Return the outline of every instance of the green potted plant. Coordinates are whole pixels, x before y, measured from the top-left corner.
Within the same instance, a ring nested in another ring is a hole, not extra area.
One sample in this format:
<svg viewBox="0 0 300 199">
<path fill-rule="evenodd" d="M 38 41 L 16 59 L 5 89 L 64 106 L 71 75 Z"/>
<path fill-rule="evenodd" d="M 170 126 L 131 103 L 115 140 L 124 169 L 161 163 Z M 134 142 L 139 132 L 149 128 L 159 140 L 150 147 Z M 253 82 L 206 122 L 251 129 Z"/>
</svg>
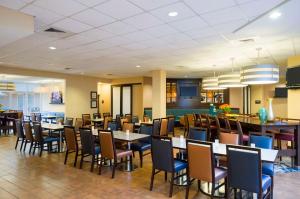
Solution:
<svg viewBox="0 0 300 199">
<path fill-rule="evenodd" d="M 225 115 L 230 113 L 231 111 L 231 106 L 228 104 L 223 104 L 219 106 L 219 109 L 223 111 Z"/>
<path fill-rule="evenodd" d="M 0 113 L 4 112 L 4 110 L 2 110 L 3 104 L 0 104 Z"/>
</svg>

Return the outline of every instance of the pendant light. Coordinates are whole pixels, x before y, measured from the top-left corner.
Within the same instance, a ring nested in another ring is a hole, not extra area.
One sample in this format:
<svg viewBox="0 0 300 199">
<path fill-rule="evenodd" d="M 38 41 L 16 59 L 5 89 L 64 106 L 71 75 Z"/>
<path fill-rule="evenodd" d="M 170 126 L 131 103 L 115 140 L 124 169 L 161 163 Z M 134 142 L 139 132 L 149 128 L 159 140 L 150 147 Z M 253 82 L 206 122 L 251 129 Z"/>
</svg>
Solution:
<svg viewBox="0 0 300 199">
<path fill-rule="evenodd" d="M 232 71 L 229 73 L 224 74 L 219 76 L 218 79 L 219 86 L 224 87 L 230 88 L 239 87 L 244 87 L 248 85 L 244 84 L 241 84 L 240 77 L 240 72 L 238 71 L 234 71 L 234 58 L 231 58 L 232 66 Z"/>
<path fill-rule="evenodd" d="M 218 77 L 215 76 L 215 70 L 214 72 L 214 76 L 212 77 L 203 78 L 202 82 L 202 86 L 204 90 L 222 90 L 227 88 L 225 87 L 223 87 L 219 86 L 218 81 Z"/>
<path fill-rule="evenodd" d="M 273 64 L 256 64 L 258 65 L 247 66 L 242 69 L 241 74 L 241 83 L 244 84 L 254 85 L 257 84 L 273 84 L 279 82 L 279 67 Z M 259 55 L 261 48 L 257 48 L 258 54 L 258 62 L 259 60 Z"/>
</svg>

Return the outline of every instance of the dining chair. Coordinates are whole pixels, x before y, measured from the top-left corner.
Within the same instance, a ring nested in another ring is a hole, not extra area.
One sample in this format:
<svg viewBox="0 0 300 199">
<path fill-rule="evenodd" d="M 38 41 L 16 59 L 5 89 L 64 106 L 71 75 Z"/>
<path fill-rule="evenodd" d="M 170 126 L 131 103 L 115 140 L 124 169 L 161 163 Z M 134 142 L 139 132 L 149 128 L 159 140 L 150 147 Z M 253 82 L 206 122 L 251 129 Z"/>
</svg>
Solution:
<svg viewBox="0 0 300 199">
<path fill-rule="evenodd" d="M 147 151 L 151 149 L 151 137 L 153 132 L 152 131 L 152 126 L 148 125 L 142 124 L 139 130 L 140 135 L 141 134 L 145 134 L 149 135 L 149 137 L 145 138 L 131 144 L 131 148 L 134 154 L 135 151 L 139 152 L 140 162 L 140 167 L 143 167 L 143 157 L 151 153 L 152 152 L 146 153 L 143 152 Z"/>
<path fill-rule="evenodd" d="M 41 113 L 35 113 L 35 121 L 33 122 L 42 122 L 42 118 Z"/>
<path fill-rule="evenodd" d="M 75 127 L 74 125 L 75 129 L 76 133 L 78 131 L 79 133 L 79 128 L 83 127 L 83 122 L 82 118 L 76 118 L 75 121 Z"/>
<path fill-rule="evenodd" d="M 31 122 L 36 122 L 37 120 L 36 121 L 36 117 L 35 113 L 30 113 L 30 118 Z"/>
<path fill-rule="evenodd" d="M 249 141 L 249 135 L 244 134 L 243 131 L 241 124 L 237 119 L 236 123 L 237 133 L 238 133 L 240 137 L 240 141 L 239 142 L 241 145 L 244 144 L 248 145 Z"/>
<path fill-rule="evenodd" d="M 92 133 L 91 129 L 89 128 L 80 128 L 81 147 L 81 156 L 80 165 L 80 169 L 82 169 L 84 158 L 92 156 L 91 157 L 91 164 L 90 171 L 93 172 L 94 167 L 94 163 L 99 161 L 100 147 L 95 144 L 95 137 Z"/>
<path fill-rule="evenodd" d="M 143 117 L 143 122 L 149 122 L 150 121 L 150 117 L 145 115 Z"/>
<path fill-rule="evenodd" d="M 188 124 L 188 129 L 190 127 L 194 127 L 195 125 L 195 115 L 193 114 L 187 114 Z"/>
<path fill-rule="evenodd" d="M 160 134 L 158 135 L 163 136 L 168 136 L 168 118 L 161 118 L 160 125 Z"/>
<path fill-rule="evenodd" d="M 186 137 L 189 139 L 201 141 L 207 141 L 207 130 L 206 128 L 196 127 L 190 127 L 188 136 Z"/>
<path fill-rule="evenodd" d="M 101 115 L 103 115 L 103 118 L 108 116 L 112 116 L 111 115 L 109 112 L 105 112 Z"/>
<path fill-rule="evenodd" d="M 101 118 L 101 113 L 93 113 L 93 119 L 100 118 Z"/>
<path fill-rule="evenodd" d="M 112 117 L 110 116 L 106 116 L 104 117 L 103 128 L 105 130 L 107 130 L 108 126 L 108 123 L 112 121 Z"/>
<path fill-rule="evenodd" d="M 125 163 L 126 165 L 127 161 L 123 162 L 122 161 L 125 158 L 129 156 L 130 157 L 129 159 L 131 166 L 132 164 L 132 151 L 130 150 L 124 150 L 116 149 L 114 139 L 113 133 L 112 131 L 104 130 L 100 130 L 98 131 L 99 135 L 100 144 L 101 156 L 99 170 L 99 175 L 101 175 L 101 171 L 102 165 L 103 162 L 108 159 L 108 160 L 113 161 L 112 168 L 112 178 L 114 178 L 115 174 L 115 169 L 117 165 L 124 163 Z M 118 163 L 118 159 L 122 159 L 121 160 L 121 162 Z"/>
<path fill-rule="evenodd" d="M 168 130 L 168 134 L 172 134 L 174 138 L 175 136 L 175 132 L 174 128 L 175 122 L 175 117 L 173 116 L 169 116 L 168 119 L 168 123 L 167 128 Z"/>
<path fill-rule="evenodd" d="M 184 137 L 186 137 L 188 133 L 189 127 L 189 123 L 188 116 L 186 115 L 184 115 Z"/>
<path fill-rule="evenodd" d="M 178 175 L 175 179 L 175 173 L 177 173 L 186 169 L 187 167 L 187 163 L 183 161 L 175 159 L 174 160 L 173 152 L 172 139 L 168 137 L 154 136 L 153 134 L 151 143 L 152 165 L 152 170 L 150 186 L 150 191 L 153 191 L 154 176 L 160 172 L 162 171 L 165 172 L 165 181 L 167 181 L 167 173 L 171 173 L 170 187 L 169 192 L 169 197 L 172 197 L 174 180 L 178 178 L 179 177 Z"/>
<path fill-rule="evenodd" d="M 235 133 L 227 133 L 221 132 L 219 135 L 219 139 L 220 143 L 226 144 L 239 145 L 239 135 Z"/>
<path fill-rule="evenodd" d="M 254 144 L 255 144 L 255 147 L 266 149 L 273 149 L 273 145 L 274 135 L 272 134 L 265 134 L 263 135 L 259 133 L 255 133 L 251 132 L 249 134 L 250 139 L 249 141 L 249 145 Z M 268 175 L 270 176 L 272 181 L 271 188 L 271 199 L 273 195 L 274 179 L 274 173 L 275 175 L 274 168 L 274 164 L 272 163 L 267 163 L 265 161 L 262 165 L 262 174 Z"/>
<path fill-rule="evenodd" d="M 117 113 L 116 118 L 117 130 L 120 130 L 121 128 L 121 116 L 122 115 L 118 114 Z"/>
<path fill-rule="evenodd" d="M 82 122 L 83 122 L 82 126 L 85 127 L 90 127 L 91 125 L 91 115 L 89 114 L 82 114 Z"/>
<path fill-rule="evenodd" d="M 24 133 L 22 121 L 20 119 L 16 119 L 15 121 L 16 127 L 16 134 L 17 138 L 15 148 L 16 150 L 19 142 L 20 140 L 21 142 L 20 150 L 21 152 L 25 139 L 25 135 Z"/>
<path fill-rule="evenodd" d="M 67 163 L 68 155 L 71 153 L 75 153 L 74 167 L 76 167 L 78 155 L 79 156 L 82 154 L 79 154 L 79 149 L 75 127 L 69 126 L 65 126 L 64 129 L 64 133 L 66 144 L 66 151 L 64 163 L 65 164 Z"/>
<path fill-rule="evenodd" d="M 136 114 L 135 116 L 132 116 L 132 122 L 133 124 L 138 123 L 139 123 L 139 118 Z"/>
<path fill-rule="evenodd" d="M 64 125 L 69 126 L 73 126 L 73 121 L 74 119 L 70 117 L 66 117 L 64 124 Z"/>
<path fill-rule="evenodd" d="M 125 114 L 125 118 L 128 120 L 126 121 L 131 123 L 132 121 L 132 115 L 130 114 Z"/>
<path fill-rule="evenodd" d="M 153 119 L 152 128 L 153 126 L 152 131 L 153 129 L 153 135 L 158 135 L 156 136 L 160 135 L 160 128 L 161 126 L 160 121 L 161 123 L 160 119 Z"/>
<path fill-rule="evenodd" d="M 228 175 L 227 186 L 227 193 L 229 196 L 233 188 L 236 196 L 236 189 L 240 189 L 240 194 L 242 197 L 242 190 L 258 194 L 258 199 L 266 198 L 271 196 L 271 190 L 272 180 L 270 176 L 262 174 L 261 161 L 261 150 L 257 148 L 252 148 L 243 146 L 239 146 L 227 145 L 226 147 L 226 151 L 228 163 L 228 167 L 227 171 Z"/>
<path fill-rule="evenodd" d="M 47 146 L 46 150 L 51 151 L 53 146 L 53 142 L 56 142 L 56 144 L 58 151 L 60 151 L 59 144 L 60 140 L 59 137 L 48 137 L 50 136 L 44 137 L 43 135 L 43 131 L 41 125 L 42 124 L 38 122 L 34 122 L 33 124 L 34 136 L 35 140 L 33 148 L 33 154 L 35 154 L 36 147 L 37 148 L 41 149 L 40 150 L 39 156 L 41 157 L 43 152 L 45 148 L 45 143 Z"/>
<path fill-rule="evenodd" d="M 125 122 L 124 122 L 122 127 L 122 131 L 125 132 L 129 131 L 131 133 L 135 132 L 134 131 L 134 124 L 133 123 Z"/>
<path fill-rule="evenodd" d="M 189 192 L 189 188 L 191 184 L 191 178 L 198 180 L 198 190 L 204 194 L 210 196 L 210 198 L 215 198 L 215 191 L 219 189 L 223 186 L 226 186 L 226 182 L 227 172 L 224 168 L 216 166 L 214 156 L 213 149 L 213 145 L 212 143 L 193 140 L 187 139 L 186 145 L 188 165 L 187 170 L 187 180 L 186 195 L 186 199 L 188 198 Z M 204 181 L 208 183 L 211 183 L 212 187 L 211 189 L 211 193 L 207 193 L 201 189 L 201 181 Z M 225 182 L 220 184 L 219 183 L 223 179 L 225 179 Z M 215 186 L 217 182 L 219 186 Z M 225 198 L 226 196 L 226 190 L 225 192 Z"/>
<path fill-rule="evenodd" d="M 107 125 L 108 128 L 105 130 L 117 131 L 118 130 L 117 125 L 117 123 L 112 121 L 109 121 Z"/>
<path fill-rule="evenodd" d="M 26 150 L 26 146 L 28 142 L 31 143 L 29 153 L 31 153 L 31 150 L 35 141 L 32 131 L 31 123 L 28 121 L 25 122 L 24 120 L 23 124 L 25 133 L 25 144 L 23 150 L 24 151 Z"/>
</svg>

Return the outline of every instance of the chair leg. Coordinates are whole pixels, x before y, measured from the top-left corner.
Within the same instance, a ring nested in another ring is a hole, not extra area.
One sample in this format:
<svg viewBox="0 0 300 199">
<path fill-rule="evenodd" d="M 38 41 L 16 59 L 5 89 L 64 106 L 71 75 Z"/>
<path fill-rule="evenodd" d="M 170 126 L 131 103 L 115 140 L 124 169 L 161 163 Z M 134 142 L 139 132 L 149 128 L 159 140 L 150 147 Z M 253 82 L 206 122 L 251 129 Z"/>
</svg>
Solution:
<svg viewBox="0 0 300 199">
<path fill-rule="evenodd" d="M 270 197 L 272 199 L 273 199 L 273 194 L 274 182 L 274 178 L 275 177 L 271 176 L 271 182 L 272 180 L 271 184 Z"/>
<path fill-rule="evenodd" d="M 78 155 L 78 151 L 76 151 L 75 158 L 73 166 L 76 167 L 77 163 Z"/>
<path fill-rule="evenodd" d="M 82 168 L 84 156 L 84 154 L 81 154 L 80 167 L 81 170 Z"/>
<path fill-rule="evenodd" d="M 155 170 L 152 166 L 151 182 L 150 183 L 150 191 L 152 191 L 153 187 L 154 180 Z"/>
<path fill-rule="evenodd" d="M 44 147 L 44 143 L 39 144 L 41 145 L 40 148 L 40 153 L 39 155 L 41 158 Z"/>
<path fill-rule="evenodd" d="M 142 169 L 143 165 L 143 152 L 141 151 L 139 151 L 140 161 L 140 166 Z"/>
<path fill-rule="evenodd" d="M 174 179 L 174 173 L 172 173 L 171 178 L 170 184 L 169 197 L 172 197 L 173 191 L 173 185 L 174 181 L 173 183 Z"/>
<path fill-rule="evenodd" d="M 199 179 L 197 182 L 198 187 L 198 191 L 200 191 L 201 187 L 201 181 Z"/>
<path fill-rule="evenodd" d="M 30 155 L 33 145 L 33 140 L 30 145 L 29 153 Z"/>
<path fill-rule="evenodd" d="M 165 183 L 167 180 L 167 172 L 165 172 Z"/>
<path fill-rule="evenodd" d="M 19 138 L 17 138 L 15 146 L 15 151 L 17 149 L 18 141 L 19 143 Z"/>
<path fill-rule="evenodd" d="M 212 186 L 211 195 L 211 199 L 215 198 L 214 197 L 215 191 L 215 183 L 213 181 Z"/>
<path fill-rule="evenodd" d="M 35 152 L 37 145 L 37 141 L 34 145 L 33 152 L 33 156 L 35 153 Z"/>
<path fill-rule="evenodd" d="M 22 140 L 20 150 L 21 151 L 25 140 L 23 138 Z"/>
<path fill-rule="evenodd" d="M 188 175 L 187 180 L 186 190 L 185 199 L 188 199 L 189 195 L 190 179 Z"/>
<path fill-rule="evenodd" d="M 25 152 L 27 143 L 28 142 L 26 138 L 24 147 L 23 152 Z"/>
<path fill-rule="evenodd" d="M 115 175 L 116 162 L 115 158 L 114 161 L 112 173 L 112 179 L 113 179 Z"/>
<path fill-rule="evenodd" d="M 67 162 L 68 154 L 69 154 L 68 150 L 66 150 L 65 158 L 64 163 L 65 165 Z"/>
<path fill-rule="evenodd" d="M 101 175 L 102 162 L 106 160 L 105 159 L 101 157 L 100 159 L 100 163 L 99 170 L 98 174 Z"/>
<path fill-rule="evenodd" d="M 90 171 L 93 172 L 95 160 L 95 155 L 92 155 L 92 159 Z"/>
</svg>

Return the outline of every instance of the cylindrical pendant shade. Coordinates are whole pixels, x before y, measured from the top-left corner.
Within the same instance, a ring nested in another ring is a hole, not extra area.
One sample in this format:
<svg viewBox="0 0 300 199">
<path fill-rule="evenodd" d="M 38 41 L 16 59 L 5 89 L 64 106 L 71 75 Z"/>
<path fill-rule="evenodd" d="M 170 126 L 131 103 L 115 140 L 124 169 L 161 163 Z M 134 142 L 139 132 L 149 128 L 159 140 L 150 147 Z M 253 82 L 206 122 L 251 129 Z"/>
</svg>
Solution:
<svg viewBox="0 0 300 199">
<path fill-rule="evenodd" d="M 202 81 L 202 86 L 204 90 L 218 90 L 227 89 L 224 87 L 219 87 L 218 82 L 218 78 L 216 77 L 207 77 L 209 78 L 204 78 Z"/>
<path fill-rule="evenodd" d="M 240 77 L 240 72 L 236 71 L 238 72 L 233 72 L 222 75 L 221 74 L 218 78 L 218 85 L 221 87 L 244 87 L 248 85 L 244 84 L 241 84 Z"/>
<path fill-rule="evenodd" d="M 241 83 L 243 84 L 247 84 L 251 85 L 256 84 L 270 84 L 277 83 L 279 80 L 279 67 L 275 65 L 269 64 L 258 64 L 260 65 L 248 66 L 243 68 L 241 72 Z"/>
</svg>

